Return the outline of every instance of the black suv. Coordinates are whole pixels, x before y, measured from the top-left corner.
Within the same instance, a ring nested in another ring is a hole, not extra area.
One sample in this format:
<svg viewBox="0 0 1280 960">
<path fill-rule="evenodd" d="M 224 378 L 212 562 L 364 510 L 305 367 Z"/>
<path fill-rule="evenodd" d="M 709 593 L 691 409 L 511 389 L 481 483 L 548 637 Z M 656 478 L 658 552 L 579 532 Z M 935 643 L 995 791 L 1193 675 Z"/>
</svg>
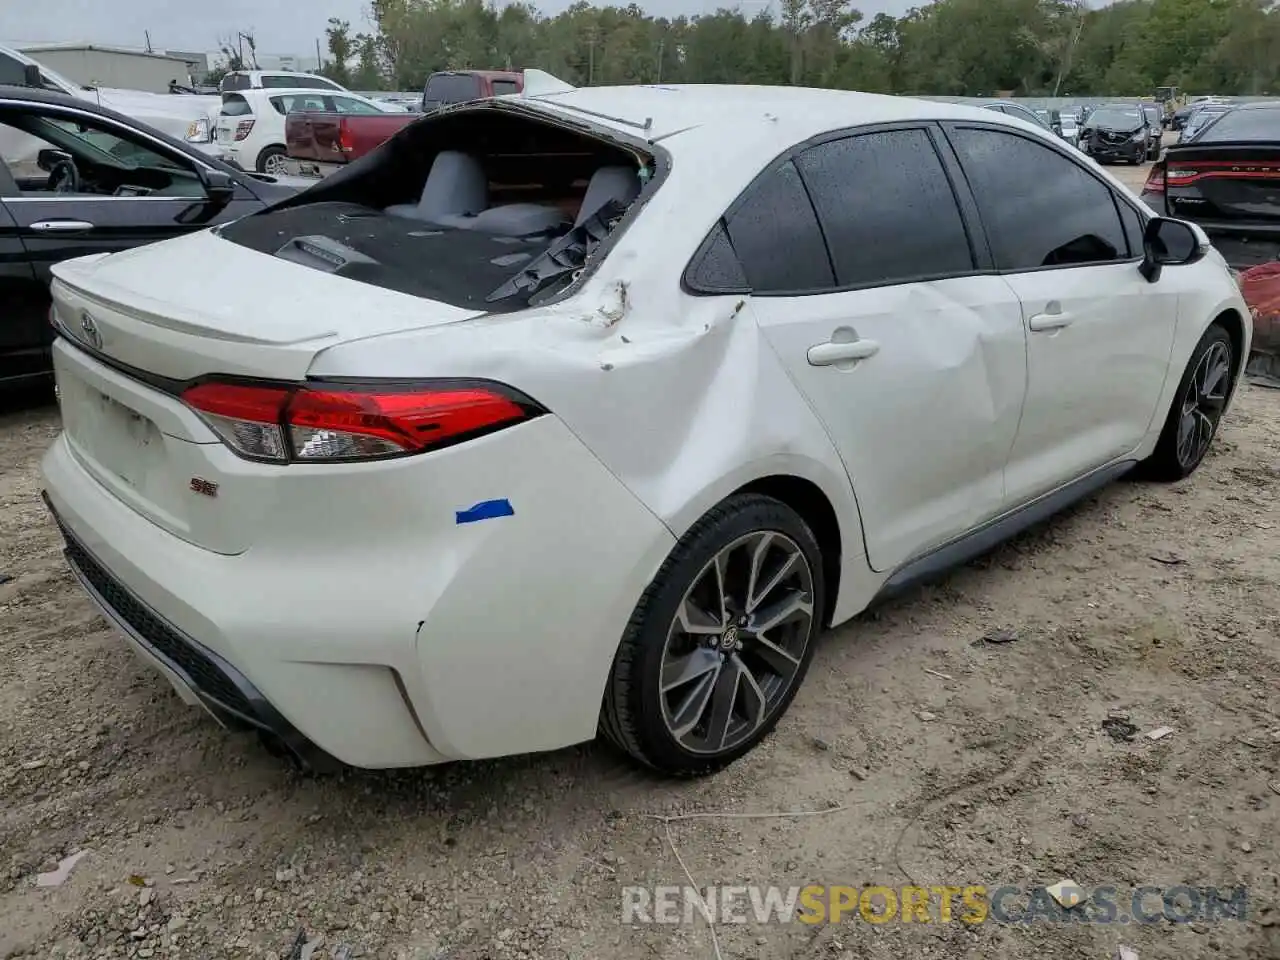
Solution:
<svg viewBox="0 0 1280 960">
<path fill-rule="evenodd" d="M 1120 161 L 1139 164 L 1149 157 L 1154 137 L 1151 120 L 1141 104 L 1102 104 L 1089 115 L 1081 134 L 1081 149 L 1101 163 Z"/>
</svg>

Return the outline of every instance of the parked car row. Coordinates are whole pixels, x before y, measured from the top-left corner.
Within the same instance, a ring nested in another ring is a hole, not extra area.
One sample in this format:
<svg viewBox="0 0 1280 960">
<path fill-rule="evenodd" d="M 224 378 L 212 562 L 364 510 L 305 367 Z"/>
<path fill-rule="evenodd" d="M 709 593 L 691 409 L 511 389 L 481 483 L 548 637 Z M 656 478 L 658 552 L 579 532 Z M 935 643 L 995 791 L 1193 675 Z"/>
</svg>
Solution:
<svg viewBox="0 0 1280 960">
<path fill-rule="evenodd" d="M 76 578 L 133 649 L 186 699 L 229 725 L 250 727 L 309 765 L 408 766 L 561 748 L 602 734 L 644 766 L 677 776 L 710 773 L 748 752 L 777 724 L 802 686 L 820 631 L 1015 534 L 1133 469 L 1165 482 L 1189 476 L 1204 460 L 1250 347 L 1250 318 L 1233 278 L 1198 226 L 1159 216 L 1046 125 L 1008 110 L 800 88 L 553 87 L 527 73 L 525 96 L 471 100 L 417 117 L 371 154 L 298 194 L 109 112 L 45 93 L 0 94 L 4 116 L 49 142 L 41 172 L 0 189 L 0 264 L 51 348 L 64 430 L 43 460 L 43 491 Z M 224 92 L 252 103 L 301 94 L 249 88 Z M 124 216 L 152 218 L 125 236 L 112 228 Z"/>
<path fill-rule="evenodd" d="M 309 111 L 296 113 L 287 118 L 284 133 L 287 157 L 284 170 L 294 175 L 319 177 L 325 176 L 362 157 L 411 122 L 415 117 L 375 117 L 339 111 Z M 463 103 L 523 92 L 525 85 L 525 72 L 468 70 L 437 72 L 428 77 L 417 113 L 426 113 Z"/>
<path fill-rule="evenodd" d="M 154 241 L 192 233 L 263 208 L 295 193 L 299 182 L 244 173 L 188 143 L 141 124 L 137 120 L 79 98 L 26 87 L 0 86 L 0 305 L 0 386 L 48 377 L 53 331 L 49 324 L 51 269 L 59 261 L 91 254 L 109 254 Z"/>
</svg>

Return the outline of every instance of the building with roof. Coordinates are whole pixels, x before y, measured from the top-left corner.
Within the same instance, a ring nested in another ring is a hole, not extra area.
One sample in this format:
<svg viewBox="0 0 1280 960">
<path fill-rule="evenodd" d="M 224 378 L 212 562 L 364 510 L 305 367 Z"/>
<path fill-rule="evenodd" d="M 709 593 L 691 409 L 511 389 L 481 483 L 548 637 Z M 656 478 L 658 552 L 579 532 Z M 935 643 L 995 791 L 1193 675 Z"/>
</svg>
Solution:
<svg viewBox="0 0 1280 960">
<path fill-rule="evenodd" d="M 190 74 L 208 69 L 202 58 L 198 62 L 181 55 L 152 52 L 141 49 L 76 42 L 25 45 L 19 48 L 26 55 L 79 84 L 138 90 L 159 93 L 168 92 L 170 81 L 175 80 L 184 85 L 190 83 Z"/>
</svg>

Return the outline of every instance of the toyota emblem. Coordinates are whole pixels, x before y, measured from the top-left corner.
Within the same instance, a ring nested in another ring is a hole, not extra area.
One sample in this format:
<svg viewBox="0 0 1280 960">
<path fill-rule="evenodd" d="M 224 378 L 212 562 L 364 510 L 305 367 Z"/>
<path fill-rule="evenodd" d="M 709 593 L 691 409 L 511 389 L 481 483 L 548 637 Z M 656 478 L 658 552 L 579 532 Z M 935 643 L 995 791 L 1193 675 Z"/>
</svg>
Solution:
<svg viewBox="0 0 1280 960">
<path fill-rule="evenodd" d="M 87 311 L 81 314 L 80 326 L 86 343 L 96 350 L 102 349 L 103 343 L 102 336 L 97 326 L 95 319 Z"/>
</svg>

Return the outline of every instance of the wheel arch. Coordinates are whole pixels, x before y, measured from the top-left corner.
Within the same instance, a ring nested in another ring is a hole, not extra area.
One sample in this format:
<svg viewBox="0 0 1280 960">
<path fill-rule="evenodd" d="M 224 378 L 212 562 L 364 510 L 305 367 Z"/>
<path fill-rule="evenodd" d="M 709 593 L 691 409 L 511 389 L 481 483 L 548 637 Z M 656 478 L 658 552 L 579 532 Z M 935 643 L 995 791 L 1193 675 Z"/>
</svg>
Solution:
<svg viewBox="0 0 1280 960">
<path fill-rule="evenodd" d="M 1230 307 L 1219 312 L 1210 325 L 1221 325 L 1229 335 L 1236 360 L 1228 403 L 1232 400 L 1248 360 L 1247 353 L 1248 342 L 1243 318 L 1237 309 Z"/>
<path fill-rule="evenodd" d="M 262 168 L 267 157 L 277 151 L 287 156 L 287 148 L 286 144 L 280 143 L 270 143 L 262 147 L 255 158 L 255 168 L 258 172 L 262 172 Z"/>
<path fill-rule="evenodd" d="M 829 464 L 793 454 L 773 456 L 754 461 L 703 487 L 698 493 L 684 499 L 679 509 L 668 512 L 662 519 L 678 540 L 705 514 L 730 496 L 748 491 L 774 497 L 796 511 L 810 527 L 822 552 L 824 580 L 827 584 L 823 626 L 832 626 L 859 612 L 877 591 L 884 577 L 872 571 L 867 561 L 861 516 L 855 493 L 838 459 Z"/>
<path fill-rule="evenodd" d="M 826 592 L 821 624 L 824 628 L 831 626 L 836 607 L 843 567 L 844 547 L 839 519 L 834 507 L 824 491 L 813 481 L 792 475 L 774 474 L 751 481 L 734 491 L 732 495 L 750 493 L 765 495 L 782 502 L 799 514 L 814 535 L 821 553 L 823 576 Z"/>
</svg>

